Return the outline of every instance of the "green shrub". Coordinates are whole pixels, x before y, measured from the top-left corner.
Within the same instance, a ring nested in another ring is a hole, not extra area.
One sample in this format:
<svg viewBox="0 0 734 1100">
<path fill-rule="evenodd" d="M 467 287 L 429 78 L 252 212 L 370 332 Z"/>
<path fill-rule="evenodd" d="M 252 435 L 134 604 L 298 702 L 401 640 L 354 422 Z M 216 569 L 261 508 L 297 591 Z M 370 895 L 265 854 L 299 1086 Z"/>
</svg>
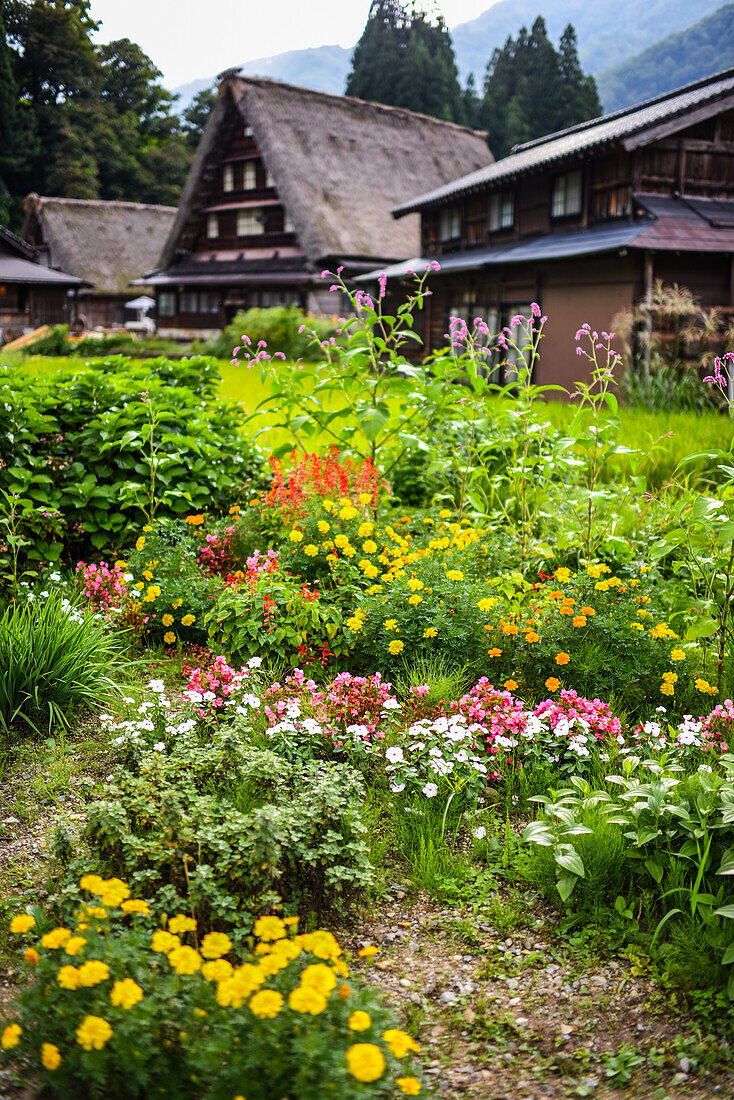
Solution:
<svg viewBox="0 0 734 1100">
<path fill-rule="evenodd" d="M 94 550 L 119 548 L 130 525 L 139 526 L 157 515 L 173 515 L 219 508 L 231 502 L 255 466 L 254 451 L 242 434 L 242 414 L 237 407 L 209 399 L 219 377 L 211 360 L 155 361 L 145 365 L 112 358 L 77 371 L 63 371 L 45 378 L 0 369 L 0 437 L 3 441 L 0 468 L 0 488 L 29 502 L 21 534 L 32 542 L 27 555 L 31 560 L 57 560 L 63 552 L 72 561 Z"/>
<path fill-rule="evenodd" d="M 119 690 L 119 678 L 122 667 L 123 643 L 106 633 L 100 620 L 92 615 L 82 613 L 57 594 L 51 594 L 43 603 L 32 602 L 21 607 L 8 607 L 0 621 L 0 725 L 7 734 L 13 728 L 51 731 L 56 725 L 67 725 L 71 714 L 83 707 L 106 704 Z"/>
<path fill-rule="evenodd" d="M 311 315 L 294 306 L 280 306 L 266 309 L 255 308 L 237 314 L 220 335 L 206 346 L 206 351 L 216 357 L 230 359 L 235 347 L 242 344 L 243 334 L 248 337 L 253 348 L 262 340 L 266 341 L 270 356 L 280 353 L 288 359 L 299 359 L 314 360 L 318 358 L 318 348 L 314 348 L 309 333 L 316 331 L 320 340 L 328 340 L 336 333 L 335 319 Z M 304 324 L 308 331 L 298 332 Z"/>
<path fill-rule="evenodd" d="M 221 730 L 209 734 L 204 747 L 182 732 L 172 740 L 170 757 L 155 749 L 143 752 L 136 774 L 120 769 L 99 800 L 90 805 L 84 837 L 95 857 L 139 891 L 155 891 L 162 910 L 194 912 L 202 927 L 225 926 L 238 943 L 249 933 L 258 914 L 286 905 L 290 911 L 344 909 L 353 896 L 371 881 L 365 828 L 359 815 L 365 787 L 359 773 L 344 764 L 312 763 L 294 766 L 274 754 L 247 746 L 236 734 Z"/>
<path fill-rule="evenodd" d="M 246 1095 L 251 1100 L 290 1096 L 299 1100 L 320 1100 L 329 1095 L 345 1100 L 396 1096 L 397 1079 L 414 1081 L 410 1053 L 421 1048 L 405 1033 L 395 1029 L 377 994 L 362 988 L 343 962 L 341 947 L 333 935 L 323 930 L 297 935 L 278 917 L 267 916 L 255 927 L 257 938 L 237 953 L 225 933 L 199 937 L 196 921 L 179 912 L 161 929 L 143 898 L 131 898 L 128 884 L 85 874 L 80 881 L 93 896 L 82 898 L 77 886 L 68 913 L 69 927 L 52 927 L 38 907 L 12 919 L 12 934 L 26 944 L 25 980 L 2 1034 L 1 1061 L 11 1061 L 61 1100 L 98 1100 L 104 1096 L 137 1100 L 229 1100 Z"/>
</svg>

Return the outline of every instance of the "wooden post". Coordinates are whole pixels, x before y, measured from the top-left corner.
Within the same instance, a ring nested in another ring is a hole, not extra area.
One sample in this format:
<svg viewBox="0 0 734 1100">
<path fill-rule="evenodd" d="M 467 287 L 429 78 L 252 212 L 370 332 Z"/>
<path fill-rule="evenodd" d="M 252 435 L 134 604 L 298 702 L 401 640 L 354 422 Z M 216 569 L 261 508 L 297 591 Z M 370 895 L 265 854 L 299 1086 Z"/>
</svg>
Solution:
<svg viewBox="0 0 734 1100">
<path fill-rule="evenodd" d="M 643 280 L 645 300 L 650 301 L 654 275 L 654 253 L 650 250 L 646 250 L 643 257 L 644 271 Z M 652 325 L 651 310 L 647 310 L 645 325 L 646 334 L 643 355 L 645 365 L 649 370 L 651 359 Z"/>
</svg>

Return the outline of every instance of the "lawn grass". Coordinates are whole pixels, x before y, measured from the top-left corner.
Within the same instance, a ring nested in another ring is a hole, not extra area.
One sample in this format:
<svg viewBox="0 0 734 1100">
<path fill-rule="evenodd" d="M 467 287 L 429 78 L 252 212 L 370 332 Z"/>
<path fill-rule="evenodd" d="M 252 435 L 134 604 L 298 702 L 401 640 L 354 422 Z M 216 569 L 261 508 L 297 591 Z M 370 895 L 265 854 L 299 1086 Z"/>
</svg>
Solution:
<svg viewBox="0 0 734 1100">
<path fill-rule="evenodd" d="M 660 486 L 672 478 L 678 464 L 689 455 L 705 452 L 714 453 L 731 449 L 734 426 L 727 417 L 718 413 L 652 412 L 645 409 L 621 407 L 619 413 L 622 427 L 621 442 L 627 447 L 649 457 L 644 469 L 650 483 Z M 227 360 L 217 360 L 222 379 L 220 395 L 223 399 L 237 402 L 250 414 L 269 396 L 269 385 L 261 380 L 261 369 L 232 364 Z M 85 360 L 62 357 L 31 356 L 23 358 L 17 355 L 4 358 L 0 352 L 0 362 L 34 374 L 51 373 L 70 367 L 80 370 L 84 367 Z M 569 425 L 574 413 L 574 406 L 566 402 L 548 401 L 546 411 L 548 419 L 555 427 L 562 429 Z M 702 458 L 684 469 L 695 478 L 705 478 L 712 474 L 716 463 Z M 285 431 L 275 430 L 267 434 L 267 446 L 275 449 L 290 438 Z M 634 458 L 619 460 L 622 473 L 630 473 Z M 268 426 L 267 418 L 253 424 L 253 430 Z M 318 436 L 312 442 L 318 447 Z"/>
</svg>

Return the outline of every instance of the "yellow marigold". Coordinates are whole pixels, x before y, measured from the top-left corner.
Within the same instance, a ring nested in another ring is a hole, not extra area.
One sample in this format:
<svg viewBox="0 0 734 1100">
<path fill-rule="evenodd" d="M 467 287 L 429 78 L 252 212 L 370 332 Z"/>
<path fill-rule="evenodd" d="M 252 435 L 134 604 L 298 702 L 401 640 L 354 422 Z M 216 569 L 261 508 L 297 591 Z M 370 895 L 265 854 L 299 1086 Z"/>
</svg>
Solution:
<svg viewBox="0 0 734 1100">
<path fill-rule="evenodd" d="M 113 1035 L 113 1030 L 107 1021 L 100 1017 L 88 1014 L 76 1031 L 77 1042 L 87 1051 L 102 1049 Z"/>
<path fill-rule="evenodd" d="M 288 995 L 288 1005 L 291 1010 L 303 1014 L 318 1015 L 325 1010 L 327 1003 L 326 997 L 315 988 L 311 986 L 299 986 Z"/>
<path fill-rule="evenodd" d="M 186 517 L 185 522 L 188 524 L 195 526 L 199 526 L 203 524 L 204 520 L 204 516 L 201 514 L 197 514 Z"/>
<path fill-rule="evenodd" d="M 348 1026 L 350 1030 L 358 1032 L 368 1030 L 372 1024 L 371 1016 L 366 1011 L 357 1010 L 352 1013 L 348 1020 Z"/>
<path fill-rule="evenodd" d="M 183 603 L 183 598 L 179 598 L 172 602 L 171 607 L 175 610 L 179 609 Z"/>
<path fill-rule="evenodd" d="M 15 916 L 11 919 L 10 926 L 10 932 L 14 934 L 24 934 L 36 925 L 36 920 L 31 914 L 23 913 Z"/>
<path fill-rule="evenodd" d="M 364 1082 L 370 1082 L 378 1080 L 384 1073 L 386 1066 L 385 1058 L 379 1047 L 374 1044 L 366 1043 L 361 1043 L 351 1046 L 346 1053 L 346 1057 L 349 1073 L 357 1080 Z"/>
<path fill-rule="evenodd" d="M 109 966 L 100 960 L 95 959 L 84 963 L 78 970 L 79 981 L 80 987 L 92 987 L 109 979 L 110 975 Z"/>
<path fill-rule="evenodd" d="M 120 907 L 123 913 L 130 914 L 150 915 L 150 909 L 147 901 L 140 899 L 130 899 L 122 902 Z"/>
<path fill-rule="evenodd" d="M 660 688 L 660 692 L 665 695 L 672 696 L 674 695 L 674 685 L 666 681 L 661 684 Z"/>
<path fill-rule="evenodd" d="M 384 629 L 387 631 L 392 631 L 398 629 L 397 619 L 391 618 L 384 622 Z"/>
<path fill-rule="evenodd" d="M 40 955 L 36 949 L 29 946 L 24 953 L 24 959 L 29 965 L 34 966 L 40 961 Z"/>
<path fill-rule="evenodd" d="M 267 989 L 261 990 L 254 994 L 249 1003 L 249 1007 L 253 1014 L 260 1018 L 271 1019 L 278 1015 L 284 1004 L 284 1000 L 281 994 L 274 990 Z"/>
<path fill-rule="evenodd" d="M 181 622 L 184 627 L 188 627 L 194 624 L 195 620 L 195 616 L 190 613 L 182 617 Z"/>
<path fill-rule="evenodd" d="M 601 575 L 601 570 L 599 566 L 595 565 L 590 565 L 586 567 L 586 572 L 589 577 L 593 579 L 598 579 Z"/>
<path fill-rule="evenodd" d="M 453 581 L 460 581 L 464 579 L 464 573 L 460 570 L 455 569 L 451 569 L 446 572 L 446 579 Z"/>
<path fill-rule="evenodd" d="M 588 606 L 584 606 L 580 608 L 579 613 L 586 616 L 592 616 L 596 613 L 593 607 Z"/>
<path fill-rule="evenodd" d="M 270 951 L 264 955 L 260 961 L 260 969 L 265 976 L 271 976 L 276 974 L 281 970 L 288 966 L 289 960 L 284 954 L 273 951 Z"/>
<path fill-rule="evenodd" d="M 357 536 L 363 539 L 368 538 L 372 534 L 374 527 L 373 522 L 365 521 L 360 524 L 357 532 Z"/>
<path fill-rule="evenodd" d="M 423 588 L 423 582 L 415 577 L 411 577 L 408 582 L 408 587 L 413 591 L 417 591 Z"/>
<path fill-rule="evenodd" d="M 360 616 L 354 615 L 346 619 L 346 624 L 350 629 L 356 633 L 358 633 L 363 629 L 364 623 L 363 619 Z"/>
<path fill-rule="evenodd" d="M 492 609 L 497 603 L 497 599 L 493 597 L 484 597 L 478 601 L 477 606 L 482 613 L 486 613 Z"/>
<path fill-rule="evenodd" d="M 372 494 L 365 492 L 361 492 L 358 496 L 358 500 L 360 504 L 365 505 L 371 503 L 372 499 Z"/>
<path fill-rule="evenodd" d="M 80 887 L 92 893 L 99 894 L 103 891 L 105 881 L 99 875 L 91 874 L 83 876 L 80 880 Z"/>
<path fill-rule="evenodd" d="M 337 548 L 342 549 L 349 545 L 349 538 L 345 534 L 341 533 L 334 538 L 334 544 Z"/>
<path fill-rule="evenodd" d="M 0 1048 L 7 1050 L 12 1049 L 19 1045 L 21 1034 L 22 1036 L 22 1028 L 18 1023 L 13 1023 L 5 1027 L 0 1038 Z"/>
<path fill-rule="evenodd" d="M 193 918 L 184 914 L 178 914 L 168 920 L 168 928 L 170 932 L 180 936 L 186 932 L 196 930 L 197 925 L 197 921 Z"/>
<path fill-rule="evenodd" d="M 358 515 L 358 509 L 354 508 L 351 504 L 342 507 L 339 512 L 339 517 L 344 520 L 348 521 L 354 518 Z"/>
<path fill-rule="evenodd" d="M 276 916 L 264 916 L 259 918 L 255 923 L 253 931 L 255 936 L 259 939 L 265 941 L 272 941 L 280 939 L 286 936 L 286 927 L 282 919 Z"/>
<path fill-rule="evenodd" d="M 60 968 L 56 976 L 56 980 L 60 987 L 69 990 L 75 990 L 80 988 L 81 984 L 79 976 L 79 970 L 72 965 L 65 965 Z"/>
<path fill-rule="evenodd" d="M 258 966 L 250 964 L 244 964 L 235 970 L 232 975 L 218 982 L 216 998 L 220 1006 L 239 1008 L 250 995 L 264 983 L 265 976 Z"/>
<path fill-rule="evenodd" d="M 488 650 L 488 656 L 492 658 L 502 655 L 502 650 L 497 647 L 493 647 Z"/>
<path fill-rule="evenodd" d="M 319 532 L 323 535 L 327 534 L 331 530 L 331 526 L 326 520 L 322 520 L 317 523 L 317 528 Z"/>
<path fill-rule="evenodd" d="M 570 659 L 569 654 L 565 652 L 560 652 L 556 654 L 555 661 L 557 665 L 565 665 L 569 663 Z"/>
<path fill-rule="evenodd" d="M 395 639 L 389 643 L 388 648 L 390 654 L 396 655 L 402 652 L 404 648 L 404 641 Z"/>
<path fill-rule="evenodd" d="M 305 950 L 322 959 L 336 959 L 343 951 L 332 933 L 324 930 L 319 930 L 298 937 L 296 942 Z"/>
<path fill-rule="evenodd" d="M 336 977 L 333 970 L 324 963 L 308 965 L 301 974 L 301 984 L 305 987 L 311 987 L 316 989 L 326 997 L 337 986 Z"/>
<path fill-rule="evenodd" d="M 275 956 L 289 961 L 298 957 L 301 952 L 300 946 L 293 940 L 287 939 L 283 939 L 273 942 L 271 952 Z"/>
<path fill-rule="evenodd" d="M 342 550 L 343 555 L 349 558 L 356 556 L 356 550 L 348 543 Z"/>
<path fill-rule="evenodd" d="M 682 661 L 686 659 L 686 655 L 685 651 L 679 648 L 677 648 L 671 651 L 670 658 L 673 661 Z"/>
<path fill-rule="evenodd" d="M 368 945 L 359 950 L 358 955 L 361 957 L 369 959 L 373 958 L 379 951 L 379 948 L 373 945 Z"/>
<path fill-rule="evenodd" d="M 189 975 L 198 971 L 201 966 L 201 957 L 195 949 L 187 945 L 183 945 L 176 948 L 168 954 L 168 961 L 177 974 L 182 975 Z"/>
<path fill-rule="evenodd" d="M 43 935 L 41 939 L 41 944 L 44 948 L 57 949 L 63 946 L 71 936 L 71 931 L 63 927 L 59 927 Z"/>
<path fill-rule="evenodd" d="M 423 597 L 420 595 L 414 594 L 409 597 L 408 602 L 411 605 L 417 605 L 423 601 Z"/>
<path fill-rule="evenodd" d="M 667 682 L 671 683 L 675 683 L 678 679 L 678 675 L 675 673 L 667 671 L 662 674 L 662 679 Z"/>
<path fill-rule="evenodd" d="M 161 929 L 153 933 L 151 944 L 151 950 L 154 952 L 167 954 L 177 947 L 181 945 L 180 937 L 165 930 Z"/>
<path fill-rule="evenodd" d="M 439 518 L 446 519 L 450 517 L 452 513 L 450 509 L 441 509 L 439 512 Z"/>
<path fill-rule="evenodd" d="M 368 539 L 362 543 L 362 549 L 365 554 L 375 554 L 378 548 L 376 543 L 372 539 Z"/>
<path fill-rule="evenodd" d="M 533 630 L 529 630 L 525 635 L 525 641 L 532 644 L 538 642 L 540 639 L 540 635 Z"/>
<path fill-rule="evenodd" d="M 565 604 L 559 607 L 558 611 L 561 616 L 573 616 L 573 608 L 570 606 Z"/>
<path fill-rule="evenodd" d="M 200 950 L 203 957 L 209 959 L 217 959 L 227 954 L 232 949 L 232 943 L 229 937 L 225 933 L 215 932 L 210 932 L 203 937 Z"/>
<path fill-rule="evenodd" d="M 140 536 L 136 541 L 136 550 L 141 552 L 144 547 L 146 540 L 144 536 Z"/>
<path fill-rule="evenodd" d="M 642 623 L 634 622 L 630 624 L 630 627 L 639 631 L 644 631 L 644 627 Z"/>
<path fill-rule="evenodd" d="M 520 631 L 517 625 L 513 623 L 508 623 L 502 620 L 500 623 L 500 631 L 505 634 L 509 636 L 515 635 Z"/>
<path fill-rule="evenodd" d="M 555 570 L 554 577 L 562 584 L 568 584 L 571 578 L 571 573 L 569 569 L 565 567 L 560 567 Z"/>
<path fill-rule="evenodd" d="M 176 642 L 176 635 L 173 631 L 169 631 L 164 634 L 163 640 L 165 644 L 171 645 Z"/>
<path fill-rule="evenodd" d="M 132 979 L 126 978 L 126 979 L 115 981 L 110 994 L 110 1001 L 113 1006 L 120 1007 L 129 1010 L 142 1000 L 144 995 L 142 988 Z"/>
<path fill-rule="evenodd" d="M 221 982 L 230 977 L 234 972 L 234 967 L 225 959 L 220 958 L 204 962 L 201 968 L 202 975 L 206 981 L 213 982 Z"/>
<path fill-rule="evenodd" d="M 170 627 L 174 622 L 174 616 L 169 613 L 167 613 L 162 616 L 161 622 L 164 627 Z"/>
<path fill-rule="evenodd" d="M 572 619 L 572 623 L 573 627 L 578 628 L 583 627 L 587 624 L 587 620 L 586 616 L 582 615 L 577 615 Z"/>
<path fill-rule="evenodd" d="M 513 691 L 517 689 L 518 685 L 515 680 L 510 678 L 505 681 L 503 685 L 505 689 L 509 691 Z"/>
<path fill-rule="evenodd" d="M 545 686 L 549 691 L 554 692 L 560 687 L 560 682 L 557 678 L 553 677 L 548 677 L 545 682 Z"/>
<path fill-rule="evenodd" d="M 421 1048 L 406 1032 L 398 1029 L 389 1029 L 383 1033 L 383 1039 L 391 1052 L 396 1058 L 403 1058 L 408 1052 L 419 1052 Z"/>
<path fill-rule="evenodd" d="M 75 956 L 87 942 L 86 938 L 82 936 L 71 936 L 64 946 L 65 953 L 70 956 Z"/>
<path fill-rule="evenodd" d="M 303 537 L 303 532 L 296 528 L 293 528 L 290 532 L 289 537 L 291 542 L 298 542 L 302 541 Z"/>
<path fill-rule="evenodd" d="M 49 1043 L 43 1043 L 41 1049 L 41 1061 L 44 1068 L 50 1071 L 54 1071 L 61 1065 L 62 1059 L 59 1049 L 56 1045 Z"/>
<path fill-rule="evenodd" d="M 130 897 L 131 892 L 127 884 L 118 878 L 112 878 L 103 881 L 102 889 L 98 892 L 103 904 L 114 909 L 124 900 Z"/>
<path fill-rule="evenodd" d="M 332 500 L 327 499 L 322 502 L 322 506 L 328 513 L 333 512 L 336 506 Z"/>
<path fill-rule="evenodd" d="M 417 1096 L 422 1090 L 422 1086 L 419 1080 L 413 1076 L 396 1078 L 396 1083 L 404 1095 Z"/>
<path fill-rule="evenodd" d="M 304 553 L 309 557 L 314 557 L 318 555 L 318 547 L 313 543 L 308 543 L 304 548 Z"/>
<path fill-rule="evenodd" d="M 154 576 L 153 572 L 148 569 L 144 570 L 142 575 L 146 580 L 151 581 L 153 580 Z"/>
</svg>

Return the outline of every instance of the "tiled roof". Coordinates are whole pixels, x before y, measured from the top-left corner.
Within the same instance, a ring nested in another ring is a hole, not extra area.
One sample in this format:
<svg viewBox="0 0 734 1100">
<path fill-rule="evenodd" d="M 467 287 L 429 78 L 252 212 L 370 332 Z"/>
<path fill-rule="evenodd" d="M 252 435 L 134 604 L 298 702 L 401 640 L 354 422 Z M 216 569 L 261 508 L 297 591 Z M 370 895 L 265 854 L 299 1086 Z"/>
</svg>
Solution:
<svg viewBox="0 0 734 1100">
<path fill-rule="evenodd" d="M 447 199 L 464 194 L 482 186 L 506 180 L 549 164 L 612 142 L 628 139 L 662 122 L 670 120 L 734 92 L 734 68 L 651 100 L 518 146 L 506 157 L 396 207 L 393 212 L 397 218 Z"/>
</svg>

